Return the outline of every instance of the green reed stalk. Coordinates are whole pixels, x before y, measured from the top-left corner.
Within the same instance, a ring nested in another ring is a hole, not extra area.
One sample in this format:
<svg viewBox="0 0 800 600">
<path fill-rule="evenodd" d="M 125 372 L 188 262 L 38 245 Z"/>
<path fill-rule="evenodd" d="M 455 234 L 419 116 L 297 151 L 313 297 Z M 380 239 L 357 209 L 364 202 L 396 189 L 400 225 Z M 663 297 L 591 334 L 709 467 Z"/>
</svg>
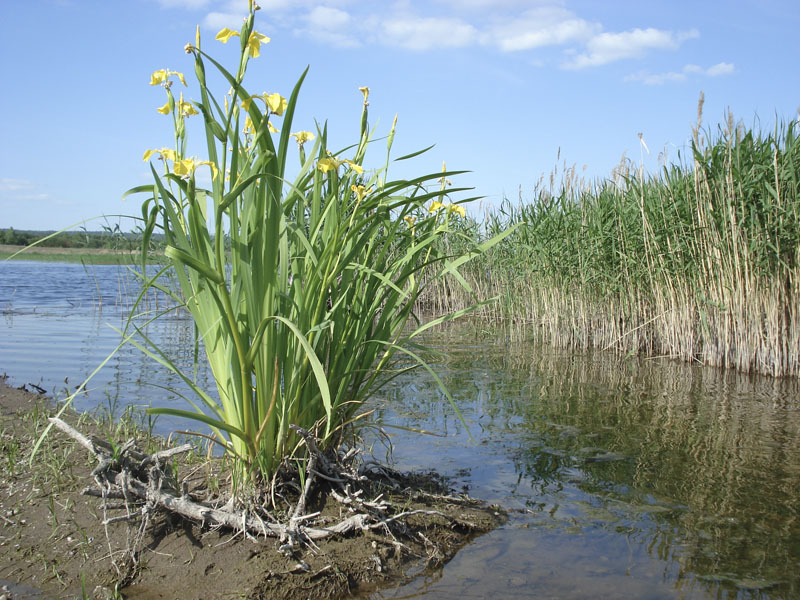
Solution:
<svg viewBox="0 0 800 600">
<path fill-rule="evenodd" d="M 222 30 L 216 38 L 223 42 L 237 36 L 242 45 L 237 73 L 230 72 L 202 49 L 199 38 L 185 49 L 193 56 L 200 100 L 189 103 L 173 94 L 173 82 L 184 77 L 168 70 L 154 73 L 152 82 L 163 85 L 168 99 L 161 111 L 173 117 L 176 147 L 150 151 L 144 157 L 158 156 L 164 162 L 161 173 L 151 165 L 154 183 L 127 191 L 148 195 L 141 208 L 144 224 L 143 261 L 152 231 L 162 230 L 168 245 L 165 250 L 187 308 L 193 318 L 216 382 L 219 401 L 181 374 L 200 399 L 192 411 L 170 408 L 150 409 L 150 413 L 183 416 L 209 425 L 215 439 L 237 458 L 239 480 L 269 479 L 284 459 L 297 451 L 299 441 L 290 424 L 317 432 L 323 444 L 333 444 L 358 408 L 384 381 L 397 351 L 416 356 L 409 348 L 410 340 L 425 327 L 406 328 L 424 282 L 441 269 L 452 272 L 496 241 L 474 244 L 458 256 L 443 251 L 441 240 L 464 216 L 462 206 L 443 203 L 446 193 L 442 180 L 458 172 L 432 173 L 408 180 L 386 181 L 395 124 L 388 135 L 386 164 L 370 172 L 362 166 L 373 138 L 368 128 L 368 88 L 361 88 L 364 100 L 358 143 L 343 151 L 329 151 L 326 127 L 290 133 L 304 72 L 287 100 L 278 94 L 252 95 L 244 85 L 248 63 L 269 39 L 254 30 L 253 6 L 241 32 Z M 187 157 L 186 121 L 196 114 L 203 120 L 208 160 Z M 232 90 L 220 100 L 207 85 L 206 68 L 214 68 Z M 171 361 L 144 336 L 139 348 L 177 372 Z M 202 168 L 211 172 L 211 188 L 201 187 L 196 172 Z M 299 156 L 299 168 L 291 181 L 286 177 L 290 156 Z"/>
<path fill-rule="evenodd" d="M 689 158 L 665 166 L 658 176 L 650 177 L 625 162 L 610 179 L 595 183 L 575 182 L 568 172 L 558 189 L 538 189 L 534 201 L 515 205 L 507 202 L 482 225 L 467 220 L 459 225 L 473 242 L 516 225 L 514 233 L 463 271 L 462 275 L 480 296 L 501 295 L 501 301 L 480 311 L 487 318 L 524 324 L 540 339 L 563 346 L 606 349 L 663 356 L 773 375 L 800 375 L 800 146 L 797 142 L 798 123 L 779 124 L 767 135 L 729 121 L 716 132 L 696 133 Z M 434 282 L 421 300 L 428 306 L 446 311 L 456 309 L 473 300 L 446 281 Z"/>
</svg>

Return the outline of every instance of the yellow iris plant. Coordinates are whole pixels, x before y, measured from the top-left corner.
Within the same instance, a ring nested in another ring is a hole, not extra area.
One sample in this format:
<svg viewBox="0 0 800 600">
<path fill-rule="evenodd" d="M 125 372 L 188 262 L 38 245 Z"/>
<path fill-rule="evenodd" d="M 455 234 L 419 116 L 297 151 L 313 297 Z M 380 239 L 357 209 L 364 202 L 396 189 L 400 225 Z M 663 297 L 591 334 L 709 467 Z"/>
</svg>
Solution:
<svg viewBox="0 0 800 600">
<path fill-rule="evenodd" d="M 192 55 L 197 92 L 175 93 L 176 81 L 186 84 L 183 74 L 163 68 L 151 74 L 150 83 L 166 90 L 166 104 L 157 110 L 167 116 L 175 137 L 171 148 L 147 149 L 143 155 L 156 185 L 138 185 L 125 194 L 144 194 L 145 231 L 163 230 L 167 246 L 164 257 L 176 275 L 175 281 L 199 333 L 207 342 L 205 356 L 216 380 L 209 386 L 191 385 L 203 406 L 196 405 L 198 421 L 210 427 L 233 459 L 230 475 L 236 495 L 249 493 L 305 452 L 290 424 L 318 432 L 320 448 L 336 450 L 341 428 L 354 418 L 355 410 L 391 376 L 392 359 L 424 328 L 405 330 L 424 285 L 440 274 L 443 259 L 460 264 L 475 254 L 453 256 L 445 238 L 461 225 L 451 213 L 464 216 L 464 209 L 452 203 L 436 181 L 447 173 L 432 172 L 403 182 L 385 182 L 397 121 L 396 115 L 387 139 L 386 166 L 367 171 L 361 166 L 374 139 L 368 125 L 369 86 L 357 87 L 363 98 L 358 139 L 337 155 L 329 151 L 327 135 L 323 130 L 291 132 L 297 94 L 307 74 L 303 73 L 288 100 L 275 91 L 249 96 L 256 89 L 244 81 L 250 57 L 257 57 L 268 37 L 253 30 L 256 2 L 249 0 L 250 14 L 241 30 L 221 29 L 215 39 L 222 43 L 239 38 L 231 52 L 238 57 L 231 72 L 200 49 L 199 29 L 194 42 L 183 47 Z M 193 129 L 204 129 L 208 154 L 189 153 L 187 117 L 200 114 L 204 120 Z M 185 409 L 151 408 L 150 415 L 190 416 Z M 209 87 L 211 80 L 230 88 L 220 103 Z M 300 172 L 293 175 L 287 161 L 295 151 L 300 157 Z M 283 118 L 282 136 L 272 124 L 271 118 Z M 290 135 L 297 140 L 299 151 L 285 147 Z M 332 295 L 332 284 L 338 298 L 326 309 L 324 300 Z M 205 70 L 213 63 L 217 74 L 207 80 Z M 225 244 L 226 234 L 244 243 Z M 259 269 L 251 269 L 253 256 L 259 256 Z M 199 93 L 198 101 L 184 100 L 185 95 Z M 149 251 L 145 245 L 141 258 L 143 266 Z M 145 286 L 157 286 L 156 280 L 147 278 Z M 502 236 L 481 244 L 486 249 Z M 245 294 L 259 300 L 244 303 Z"/>
</svg>

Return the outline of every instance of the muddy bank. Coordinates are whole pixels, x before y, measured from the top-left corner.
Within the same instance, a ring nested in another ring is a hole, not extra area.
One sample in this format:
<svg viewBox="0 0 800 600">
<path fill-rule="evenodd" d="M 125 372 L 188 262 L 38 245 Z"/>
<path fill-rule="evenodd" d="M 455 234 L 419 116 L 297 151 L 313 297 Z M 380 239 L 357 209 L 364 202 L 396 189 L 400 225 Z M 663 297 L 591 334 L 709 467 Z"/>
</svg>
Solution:
<svg viewBox="0 0 800 600">
<path fill-rule="evenodd" d="M 252 540 L 230 531 L 212 531 L 202 525 L 163 513 L 155 515 L 143 535 L 138 567 L 133 573 L 117 571 L 114 564 L 137 534 L 136 524 L 121 522 L 104 527 L 102 500 L 80 493 L 92 480 L 93 459 L 69 438 L 55 431 L 48 437 L 31 465 L 27 459 L 52 410 L 45 396 L 12 388 L 0 382 L 0 589 L 9 598 L 60 597 L 206 599 L 225 597 L 262 598 L 331 598 L 368 592 L 443 566 L 466 542 L 498 526 L 504 518 L 500 511 L 471 502 L 434 497 L 444 491 L 435 476 L 405 476 L 399 490 L 385 490 L 385 495 L 406 510 L 433 509 L 443 512 L 444 517 L 415 515 L 408 518 L 404 527 L 389 532 L 374 530 L 321 541 L 316 549 L 307 547 L 289 558 L 278 551 L 279 542 L 273 539 Z M 136 436 L 138 446 L 151 451 L 158 449 L 161 441 L 146 437 L 129 423 L 92 422 L 87 416 L 68 415 L 67 420 L 81 430 L 117 444 Z M 346 512 L 341 505 L 321 495 L 313 500 L 321 518 L 338 519 Z M 210 468 L 203 457 L 188 456 L 177 466 L 178 472 Z M 204 485 L 215 485 L 211 475 Z"/>
</svg>

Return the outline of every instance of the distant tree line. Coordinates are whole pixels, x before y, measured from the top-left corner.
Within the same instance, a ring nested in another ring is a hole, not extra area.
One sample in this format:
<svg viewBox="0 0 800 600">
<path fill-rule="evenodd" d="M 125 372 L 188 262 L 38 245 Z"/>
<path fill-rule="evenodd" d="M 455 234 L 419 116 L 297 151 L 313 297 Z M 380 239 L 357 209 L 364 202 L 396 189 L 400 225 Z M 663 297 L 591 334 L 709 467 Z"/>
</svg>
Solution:
<svg viewBox="0 0 800 600">
<path fill-rule="evenodd" d="M 42 240 L 38 245 L 46 247 L 89 249 L 134 250 L 140 248 L 141 236 L 140 232 L 124 232 L 120 230 L 119 225 L 112 226 L 104 226 L 102 231 L 89 231 L 85 229 L 74 231 L 65 231 L 53 235 L 54 232 L 42 231 L 16 230 L 12 227 L 5 229 L 0 229 L 0 244 L 9 245 L 26 246 Z M 157 248 L 161 246 L 161 236 L 154 234 L 151 239 L 151 247 Z"/>
</svg>

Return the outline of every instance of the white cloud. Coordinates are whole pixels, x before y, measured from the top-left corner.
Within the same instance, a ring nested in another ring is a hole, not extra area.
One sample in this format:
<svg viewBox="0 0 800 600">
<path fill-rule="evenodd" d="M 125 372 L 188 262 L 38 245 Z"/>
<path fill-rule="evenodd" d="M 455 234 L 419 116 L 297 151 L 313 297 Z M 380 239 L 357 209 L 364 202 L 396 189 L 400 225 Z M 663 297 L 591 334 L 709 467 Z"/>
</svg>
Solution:
<svg viewBox="0 0 800 600">
<path fill-rule="evenodd" d="M 324 6 L 316 6 L 309 14 L 307 18 L 309 25 L 325 29 L 337 29 L 348 26 L 351 21 L 351 16 L 345 11 L 335 8 Z"/>
<path fill-rule="evenodd" d="M 203 21 L 203 26 L 208 29 L 217 30 L 226 27 L 239 31 L 246 13 L 224 12 L 210 12 L 205 17 Z"/>
<path fill-rule="evenodd" d="M 707 68 L 704 68 L 694 64 L 686 64 L 680 72 L 669 72 L 654 74 L 644 71 L 640 71 L 629 75 L 624 78 L 625 81 L 634 82 L 640 82 L 646 85 L 660 85 L 673 82 L 682 82 L 687 80 L 689 76 L 701 76 L 716 77 L 733 73 L 735 69 L 734 65 L 730 63 L 722 62 Z"/>
<path fill-rule="evenodd" d="M 237 30 L 240 29 L 244 19 L 247 15 L 249 10 L 247 0 L 227 0 L 222 2 L 217 1 L 212 5 L 216 10 L 207 13 L 203 20 L 203 26 L 209 29 L 216 30 L 226 27 Z M 167 0 L 171 2 L 177 2 L 182 0 Z M 199 1 L 201 0 L 187 0 L 191 2 Z M 257 3 L 263 6 L 264 1 Z"/>
<path fill-rule="evenodd" d="M 295 29 L 294 33 L 298 35 L 306 35 L 320 42 L 329 44 L 338 47 L 356 47 L 360 45 L 358 39 L 352 35 L 352 18 L 350 14 L 343 10 L 326 6 L 316 6 L 305 16 L 306 27 Z"/>
<path fill-rule="evenodd" d="M 672 32 L 653 28 L 642 29 L 638 28 L 629 31 L 617 33 L 600 33 L 589 40 L 586 45 L 586 52 L 577 55 L 563 66 L 576 69 L 594 66 L 598 66 L 624 59 L 642 57 L 650 50 L 676 50 L 685 39 L 697 38 L 700 34 L 695 30 L 676 34 Z"/>
<path fill-rule="evenodd" d="M 560 45 L 572 42 L 580 42 L 586 40 L 599 31 L 599 25 L 595 25 L 575 16 L 571 11 L 555 6 L 544 6 L 526 11 L 517 17 L 504 19 L 489 27 L 487 41 L 498 46 L 502 51 L 519 51 L 553 45 Z"/>
<path fill-rule="evenodd" d="M 386 44 L 398 46 L 414 50 L 425 50 L 438 47 L 462 47 L 474 44 L 478 41 L 478 31 L 475 27 L 463 20 L 451 17 L 430 17 L 402 16 L 400 17 L 390 17 L 383 20 L 381 27 L 383 35 L 379 39 Z"/>
<path fill-rule="evenodd" d="M 670 82 L 681 82 L 686 80 L 687 76 L 685 72 L 668 72 L 656 74 L 652 74 L 645 71 L 640 71 L 629 75 L 624 78 L 624 81 L 629 82 L 640 82 L 646 85 L 661 85 Z"/>
<path fill-rule="evenodd" d="M 554 46 L 565 46 L 564 68 L 578 69 L 603 65 L 624 59 L 639 58 L 652 51 L 676 50 L 685 40 L 699 35 L 696 29 L 681 33 L 653 28 L 638 28 L 622 32 L 605 32 L 602 24 L 588 21 L 568 8 L 566 0 L 438 0 L 424 2 L 420 0 L 393 0 L 389 2 L 357 2 L 353 0 L 256 0 L 262 9 L 260 14 L 267 18 L 274 33 L 281 29 L 334 47 L 353 47 L 376 44 L 421 51 L 437 48 L 457 48 L 483 45 L 505 52 L 529 52 L 531 61 L 542 61 L 542 56 L 531 51 Z M 207 28 L 217 30 L 223 27 L 238 28 L 247 12 L 248 0 L 155 0 L 163 7 L 208 10 L 202 24 Z M 682 73 L 653 75 L 639 73 L 630 77 L 670 80 L 679 80 Z M 732 65 L 721 63 L 705 74 L 722 75 L 731 72 Z"/>
<path fill-rule="evenodd" d="M 13 199 L 18 200 L 37 200 L 42 201 L 51 199 L 50 195 L 45 193 L 32 193 L 28 194 L 17 194 L 13 196 Z"/>
<path fill-rule="evenodd" d="M 173 8 L 195 10 L 204 8 L 209 4 L 209 0 L 157 0 L 159 5 L 163 8 Z"/>
<path fill-rule="evenodd" d="M 0 178 L 0 192 L 6 193 L 9 192 L 17 192 L 25 190 L 29 190 L 33 188 L 34 184 L 28 180 L 8 178 Z"/>
<path fill-rule="evenodd" d="M 731 74 L 734 72 L 734 65 L 731 63 L 721 62 L 717 64 L 710 67 L 706 70 L 706 74 L 713 77 Z"/>
<path fill-rule="evenodd" d="M 296 29 L 293 33 L 302 35 L 307 34 L 318 42 L 340 48 L 353 48 L 358 47 L 362 44 L 354 37 L 344 33 L 330 31 L 318 30 L 315 31 L 311 30 Z"/>
<path fill-rule="evenodd" d="M 463 9 L 479 11 L 488 9 L 495 13 L 501 10 L 509 10 L 517 8 L 529 7 L 532 4 L 542 3 L 548 5 L 555 5 L 561 3 L 553 0 L 546 0 L 539 2 L 528 0 L 437 0 L 438 3 L 448 5 L 454 9 L 459 10 Z"/>
<path fill-rule="evenodd" d="M 51 198 L 49 194 L 38 190 L 39 186 L 35 183 L 29 180 L 8 178 L 0 178 L 0 200 L 6 201 L 33 200 L 47 200 Z"/>
</svg>

